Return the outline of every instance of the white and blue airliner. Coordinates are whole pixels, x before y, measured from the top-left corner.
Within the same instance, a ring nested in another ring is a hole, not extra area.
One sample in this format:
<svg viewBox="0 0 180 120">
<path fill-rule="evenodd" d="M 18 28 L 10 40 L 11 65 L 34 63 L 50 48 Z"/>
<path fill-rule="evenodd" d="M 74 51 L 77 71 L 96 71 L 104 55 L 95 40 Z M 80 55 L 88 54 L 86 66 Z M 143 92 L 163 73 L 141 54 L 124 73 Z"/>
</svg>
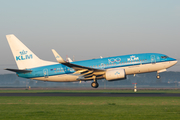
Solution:
<svg viewBox="0 0 180 120">
<path fill-rule="evenodd" d="M 126 75 L 137 74 L 142 73 L 153 72 L 157 72 L 157 76 L 158 80 L 160 77 L 159 73 L 166 71 L 166 69 L 176 64 L 177 60 L 166 55 L 157 53 L 148 53 L 134 54 L 118 56 L 102 58 L 94 59 L 79 61 L 74 61 L 68 62 L 63 59 L 53 48 L 52 51 L 57 61 L 58 62 L 53 62 L 41 60 L 17 38 L 12 34 L 10 35 L 6 35 L 9 44 L 15 60 L 18 67 L 18 69 L 14 69 L 6 68 L 7 70 L 15 72 L 20 77 L 37 80 L 47 81 L 60 82 L 66 82 L 85 81 L 94 80 L 91 84 L 92 88 L 97 88 L 99 85 L 97 80 L 101 79 L 105 79 L 108 81 L 119 80 L 126 79 Z"/>
</svg>

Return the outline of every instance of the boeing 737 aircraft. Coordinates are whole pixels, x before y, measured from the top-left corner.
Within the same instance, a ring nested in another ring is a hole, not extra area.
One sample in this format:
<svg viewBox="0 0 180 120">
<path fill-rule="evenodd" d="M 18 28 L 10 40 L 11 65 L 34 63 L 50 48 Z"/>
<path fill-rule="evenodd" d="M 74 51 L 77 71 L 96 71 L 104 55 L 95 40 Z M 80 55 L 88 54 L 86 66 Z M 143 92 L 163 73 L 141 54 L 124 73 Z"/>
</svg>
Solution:
<svg viewBox="0 0 180 120">
<path fill-rule="evenodd" d="M 163 54 L 155 53 L 150 53 L 134 54 L 118 56 L 102 58 L 87 60 L 66 62 L 53 48 L 52 51 L 57 61 L 58 62 L 53 62 L 41 60 L 17 38 L 13 34 L 9 35 L 6 35 L 9 44 L 15 60 L 18 67 L 18 69 L 13 69 L 5 68 L 7 70 L 15 72 L 20 77 L 37 80 L 47 81 L 62 82 L 66 82 L 83 81 L 94 80 L 91 84 L 92 88 L 97 88 L 99 85 L 97 80 L 101 79 L 105 79 L 108 81 L 127 79 L 126 78 L 127 75 L 143 73 L 152 72 L 157 72 L 157 78 L 160 79 L 159 73 L 166 71 L 166 69 L 176 64 L 177 60 L 173 58 L 167 56 Z"/>
</svg>

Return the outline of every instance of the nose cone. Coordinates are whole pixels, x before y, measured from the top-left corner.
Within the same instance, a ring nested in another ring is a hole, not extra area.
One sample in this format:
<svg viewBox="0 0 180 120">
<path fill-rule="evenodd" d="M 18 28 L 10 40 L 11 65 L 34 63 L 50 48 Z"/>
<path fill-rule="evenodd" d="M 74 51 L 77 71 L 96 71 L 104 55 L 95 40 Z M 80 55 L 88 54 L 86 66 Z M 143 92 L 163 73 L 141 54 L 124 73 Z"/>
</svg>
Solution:
<svg viewBox="0 0 180 120">
<path fill-rule="evenodd" d="M 178 61 L 174 58 L 170 58 L 171 61 Z"/>
<path fill-rule="evenodd" d="M 178 61 L 176 60 L 177 61 L 173 61 L 175 62 L 174 65 L 177 64 Z"/>
<path fill-rule="evenodd" d="M 178 62 L 175 58 L 174 61 L 172 61 L 171 60 L 172 66 L 176 64 L 178 63 L 176 62 Z"/>
</svg>

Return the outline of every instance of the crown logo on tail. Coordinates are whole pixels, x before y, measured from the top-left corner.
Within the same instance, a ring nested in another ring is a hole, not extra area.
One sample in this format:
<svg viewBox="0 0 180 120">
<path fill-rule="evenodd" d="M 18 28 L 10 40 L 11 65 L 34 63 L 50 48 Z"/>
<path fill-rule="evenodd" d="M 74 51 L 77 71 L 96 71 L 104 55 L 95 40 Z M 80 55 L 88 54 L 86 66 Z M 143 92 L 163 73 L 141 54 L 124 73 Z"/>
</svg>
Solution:
<svg viewBox="0 0 180 120">
<path fill-rule="evenodd" d="M 22 56 L 23 55 L 27 54 L 28 51 L 21 50 L 23 51 L 19 52 Z"/>
</svg>

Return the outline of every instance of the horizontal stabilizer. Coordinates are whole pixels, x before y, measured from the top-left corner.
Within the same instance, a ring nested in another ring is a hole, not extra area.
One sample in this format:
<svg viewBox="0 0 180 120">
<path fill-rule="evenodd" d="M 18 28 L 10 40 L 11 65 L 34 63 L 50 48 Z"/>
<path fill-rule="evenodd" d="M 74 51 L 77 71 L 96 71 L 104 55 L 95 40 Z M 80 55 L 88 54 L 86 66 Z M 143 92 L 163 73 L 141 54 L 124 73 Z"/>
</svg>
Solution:
<svg viewBox="0 0 180 120">
<path fill-rule="evenodd" d="M 25 70 L 15 69 L 11 69 L 7 68 L 4 70 L 6 70 L 19 73 L 28 73 L 33 71 L 30 70 Z"/>
</svg>

